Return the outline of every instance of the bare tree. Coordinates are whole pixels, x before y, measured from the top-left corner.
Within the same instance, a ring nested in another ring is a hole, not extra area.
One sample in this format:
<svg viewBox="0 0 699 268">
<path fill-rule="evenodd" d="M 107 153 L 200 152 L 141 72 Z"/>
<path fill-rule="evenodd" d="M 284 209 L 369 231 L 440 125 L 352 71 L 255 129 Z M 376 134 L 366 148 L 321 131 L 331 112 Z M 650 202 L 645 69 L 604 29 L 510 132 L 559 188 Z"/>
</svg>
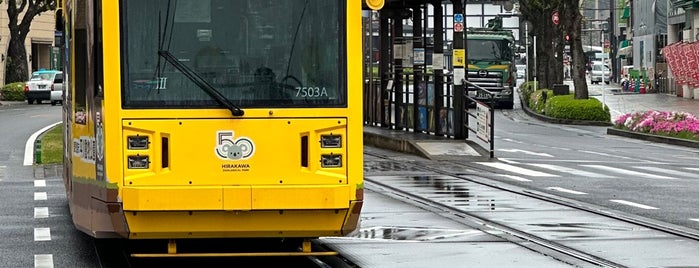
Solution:
<svg viewBox="0 0 699 268">
<path fill-rule="evenodd" d="M 56 5 L 56 0 L 6 0 L 8 6 L 7 11 L 9 21 L 8 25 L 10 34 L 10 38 L 7 53 L 7 59 L 5 67 L 5 84 L 22 81 L 25 81 L 28 77 L 28 73 L 27 54 L 25 46 L 25 41 L 30 29 L 31 24 L 34 18 L 41 13 L 54 10 Z"/>
</svg>

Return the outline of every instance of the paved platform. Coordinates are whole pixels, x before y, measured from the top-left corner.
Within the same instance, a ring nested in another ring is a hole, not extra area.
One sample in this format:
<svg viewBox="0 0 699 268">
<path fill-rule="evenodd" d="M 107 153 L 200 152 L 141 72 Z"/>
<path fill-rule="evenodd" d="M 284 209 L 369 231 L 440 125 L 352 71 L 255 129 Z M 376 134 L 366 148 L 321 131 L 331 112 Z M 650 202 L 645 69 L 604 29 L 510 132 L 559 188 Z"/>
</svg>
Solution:
<svg viewBox="0 0 699 268">
<path fill-rule="evenodd" d="M 487 150 L 470 140 L 456 140 L 441 136 L 390 129 L 372 126 L 364 126 L 364 144 L 379 148 L 409 153 L 435 160 L 445 160 L 460 159 L 485 160 L 489 158 Z M 699 100 L 688 99 L 666 94 L 615 94 L 615 87 L 611 86 L 595 94 L 591 94 L 591 97 L 597 98 L 608 106 L 610 110 L 612 121 L 622 114 L 652 110 L 663 111 L 687 112 L 699 116 Z M 650 136 L 649 141 L 663 142 Z M 644 137 L 636 135 L 631 138 L 645 139 Z M 676 142 L 671 144 L 687 146 Z"/>
</svg>

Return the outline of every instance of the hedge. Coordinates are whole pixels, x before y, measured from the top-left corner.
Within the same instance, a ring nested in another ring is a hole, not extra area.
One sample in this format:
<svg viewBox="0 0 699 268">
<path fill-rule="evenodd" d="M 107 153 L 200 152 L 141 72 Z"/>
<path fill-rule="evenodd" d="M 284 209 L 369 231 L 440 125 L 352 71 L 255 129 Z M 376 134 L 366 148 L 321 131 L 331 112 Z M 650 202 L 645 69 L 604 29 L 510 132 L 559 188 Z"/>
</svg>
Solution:
<svg viewBox="0 0 699 268">
<path fill-rule="evenodd" d="M 23 82 L 16 82 L 14 83 L 8 84 L 4 86 L 3 87 L 0 92 L 0 99 L 6 101 L 23 101 L 25 100 L 25 96 L 24 91 L 25 83 Z"/>
</svg>

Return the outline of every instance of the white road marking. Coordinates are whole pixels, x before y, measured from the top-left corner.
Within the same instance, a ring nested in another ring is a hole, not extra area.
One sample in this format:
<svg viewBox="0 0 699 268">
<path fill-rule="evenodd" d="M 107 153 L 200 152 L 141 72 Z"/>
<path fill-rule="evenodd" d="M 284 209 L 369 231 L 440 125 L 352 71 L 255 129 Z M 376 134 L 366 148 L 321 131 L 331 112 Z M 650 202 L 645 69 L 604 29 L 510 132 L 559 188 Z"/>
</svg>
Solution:
<svg viewBox="0 0 699 268">
<path fill-rule="evenodd" d="M 34 210 L 34 218 L 48 218 L 49 216 L 49 211 L 48 207 L 35 207 Z"/>
<path fill-rule="evenodd" d="M 506 158 L 499 158 L 500 161 L 510 164 L 519 164 L 519 162 Z"/>
<path fill-rule="evenodd" d="M 688 220 L 699 222 L 699 218 L 691 218 Z"/>
<path fill-rule="evenodd" d="M 514 175 L 500 174 L 500 176 L 513 180 L 517 181 L 526 182 L 531 182 L 531 180 L 527 179 L 517 176 Z"/>
<path fill-rule="evenodd" d="M 614 178 L 613 176 L 609 176 L 607 175 L 590 172 L 585 171 L 562 166 L 547 164 L 528 164 L 534 166 L 541 168 L 568 173 L 579 176 L 593 178 Z"/>
<path fill-rule="evenodd" d="M 44 180 L 34 180 L 34 186 L 37 187 L 46 187 L 46 181 Z"/>
<path fill-rule="evenodd" d="M 683 169 L 695 171 L 699 171 L 699 168 L 691 168 L 687 167 Z"/>
<path fill-rule="evenodd" d="M 52 268 L 54 267 L 52 254 L 36 254 L 38 255 L 34 255 L 35 268 Z"/>
<path fill-rule="evenodd" d="M 561 187 L 547 187 L 547 189 L 551 190 L 556 191 L 573 194 L 578 195 L 586 195 L 587 193 L 577 191 L 573 190 L 566 189 Z"/>
<path fill-rule="evenodd" d="M 638 162 L 638 160 L 631 157 L 628 157 L 611 154 L 599 152 L 590 151 L 582 150 L 578 150 L 578 152 L 591 154 L 596 155 L 611 157 L 625 159 Z M 642 161 L 645 162 L 650 162 L 648 161 Z"/>
<path fill-rule="evenodd" d="M 36 140 L 39 135 L 45 132 L 49 129 L 61 123 L 60 121 L 45 127 L 38 131 L 32 134 L 27 141 L 25 145 L 25 151 L 24 160 L 23 162 L 24 166 L 29 166 L 33 165 L 34 161 L 34 144 Z"/>
<path fill-rule="evenodd" d="M 47 200 L 47 193 L 45 192 L 35 192 L 34 195 L 34 200 L 36 201 L 40 201 Z"/>
<path fill-rule="evenodd" d="M 0 166 L 0 179 L 4 178 L 6 175 L 6 166 Z"/>
<path fill-rule="evenodd" d="M 499 169 L 511 172 L 517 173 L 528 176 L 537 177 L 559 177 L 559 176 L 542 172 L 537 171 L 523 168 L 503 163 L 497 162 L 476 162 L 479 164 Z"/>
<path fill-rule="evenodd" d="M 682 171 L 666 169 L 657 167 L 647 166 L 634 166 L 634 168 L 641 169 L 649 171 L 658 172 L 672 175 L 676 176 L 689 177 L 699 177 L 699 175 L 687 172 L 682 172 Z"/>
<path fill-rule="evenodd" d="M 34 241 L 51 241 L 50 228 L 34 228 Z"/>
<path fill-rule="evenodd" d="M 516 149 L 499 149 L 498 151 L 506 152 L 519 153 L 523 153 L 529 155 L 541 156 L 553 158 L 554 156 L 547 153 L 538 153 L 524 150 Z"/>
<path fill-rule="evenodd" d="M 623 169 L 606 166 L 600 165 L 581 165 L 581 166 L 594 168 L 613 172 L 624 175 L 631 176 L 641 177 L 653 179 L 660 179 L 671 180 L 676 179 L 670 177 L 658 175 L 643 173 L 630 170 Z"/>
<path fill-rule="evenodd" d="M 612 202 L 627 205 L 644 209 L 652 210 L 659 209 L 654 207 L 641 204 L 623 200 L 609 200 Z"/>
</svg>

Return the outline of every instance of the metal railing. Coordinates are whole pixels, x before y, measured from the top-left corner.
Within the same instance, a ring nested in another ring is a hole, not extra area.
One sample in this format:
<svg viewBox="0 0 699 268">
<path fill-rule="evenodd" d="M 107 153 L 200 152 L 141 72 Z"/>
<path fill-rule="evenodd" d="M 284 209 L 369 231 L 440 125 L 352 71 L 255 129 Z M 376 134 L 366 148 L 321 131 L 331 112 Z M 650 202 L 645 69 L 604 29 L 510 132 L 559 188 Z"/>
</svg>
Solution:
<svg viewBox="0 0 699 268">
<path fill-rule="evenodd" d="M 475 119 L 475 124 L 469 123 L 471 120 L 466 120 L 465 126 L 468 131 L 475 134 L 480 139 L 489 145 L 489 152 L 490 158 L 494 158 L 494 127 L 495 123 L 494 118 L 495 97 L 496 93 L 488 90 L 467 80 L 463 80 L 464 83 L 476 89 L 475 96 L 488 96 L 488 103 L 480 101 L 466 93 L 465 95 L 467 102 L 465 110 L 467 117 Z M 467 109 L 473 105 L 476 105 L 476 110 Z M 475 113 L 470 112 L 475 111 Z"/>
<path fill-rule="evenodd" d="M 384 75 L 384 84 L 379 78 L 365 81 L 364 90 L 364 120 L 366 125 L 446 137 L 455 138 L 455 127 L 462 127 L 470 133 L 475 133 L 478 138 L 490 145 L 490 158 L 494 157 L 494 97 L 495 93 L 465 80 L 464 83 L 489 96 L 489 103 L 479 101 L 474 98 L 468 96 L 468 91 L 464 91 L 464 107 L 461 111 L 463 122 L 455 122 L 454 87 L 453 76 L 449 74 L 441 75 L 435 75 L 431 73 L 418 74 L 418 79 L 414 79 L 415 73 L 408 72 L 390 73 Z M 481 125 L 484 114 L 478 108 L 487 109 L 485 126 Z M 488 133 L 487 137 L 483 136 L 483 131 Z M 436 77 L 442 81 L 435 81 Z M 392 81 L 401 81 L 396 84 Z M 477 120 L 468 120 L 473 117 Z"/>
<path fill-rule="evenodd" d="M 454 124 L 453 119 L 453 84 L 450 76 L 445 76 L 441 88 L 435 88 L 435 76 L 431 74 L 422 75 L 417 86 L 413 85 L 413 73 L 401 73 L 401 84 L 395 84 L 393 79 L 389 79 L 386 88 L 381 88 L 380 80 L 366 81 L 364 91 L 364 112 L 365 124 L 369 125 L 441 136 L 453 137 Z M 389 74 L 388 77 L 394 77 L 399 74 Z"/>
</svg>

